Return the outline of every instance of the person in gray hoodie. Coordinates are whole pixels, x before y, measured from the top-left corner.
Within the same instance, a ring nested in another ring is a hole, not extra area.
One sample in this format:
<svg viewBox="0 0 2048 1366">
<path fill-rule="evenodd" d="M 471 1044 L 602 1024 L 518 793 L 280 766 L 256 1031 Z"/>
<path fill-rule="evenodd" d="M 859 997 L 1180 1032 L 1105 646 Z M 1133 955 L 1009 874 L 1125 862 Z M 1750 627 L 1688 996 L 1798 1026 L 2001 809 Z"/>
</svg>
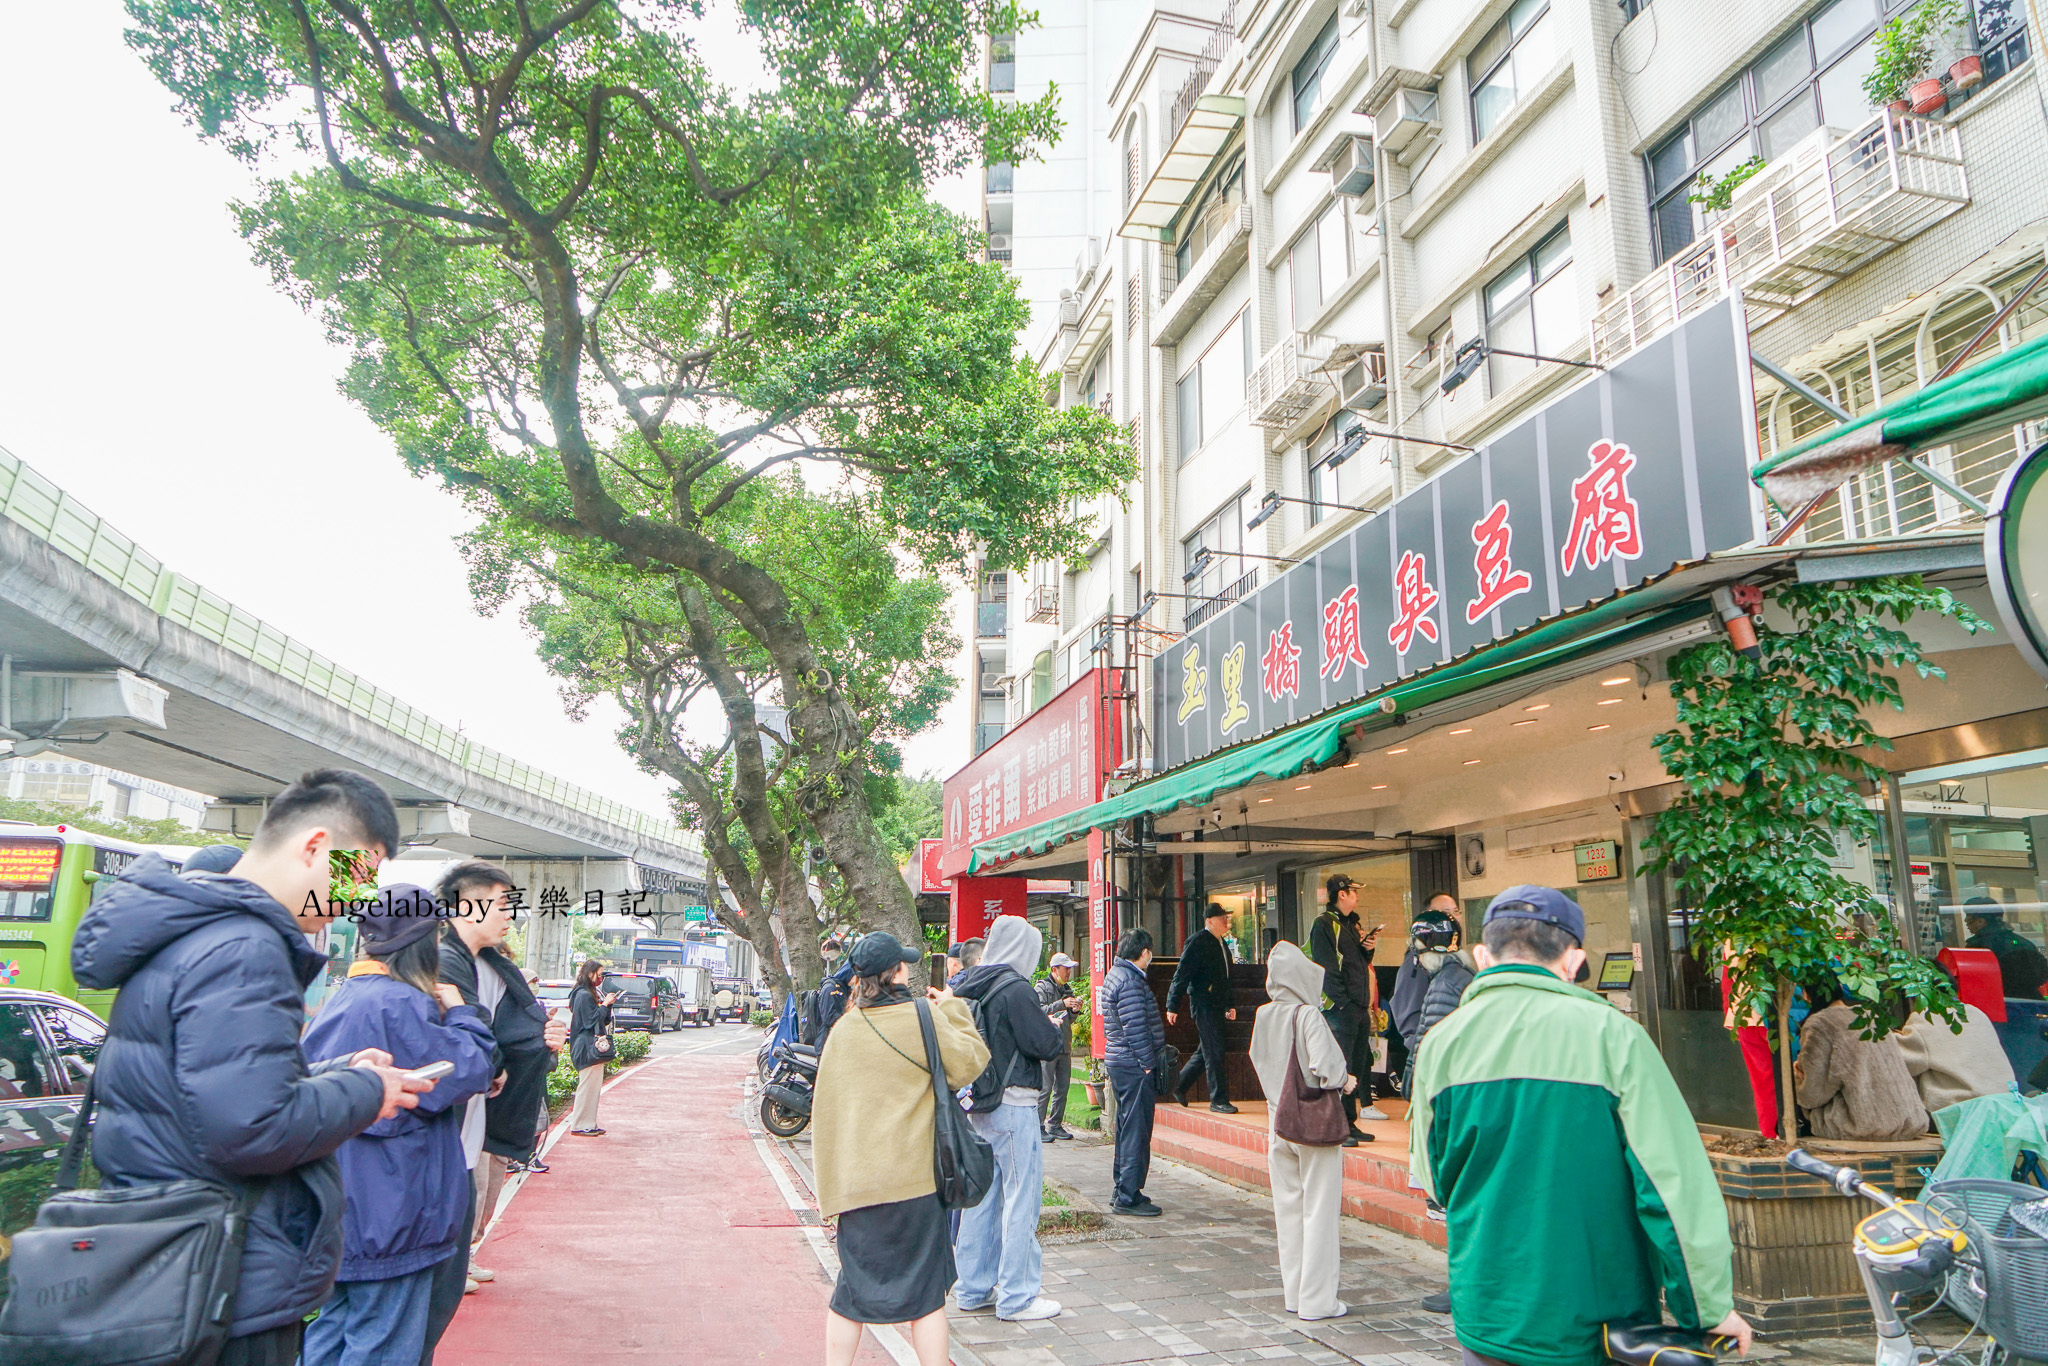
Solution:
<svg viewBox="0 0 2048 1366">
<path fill-rule="evenodd" d="M 1293 1142 L 1269 1132 L 1268 1159 L 1285 1308 L 1305 1321 L 1344 1316 L 1349 1307 L 1337 1297 L 1339 1281 L 1339 1220 L 1342 1202 L 1342 1146 L 1309 1146 Z M 1270 1001 L 1256 1012 L 1250 1048 L 1251 1061 L 1266 1097 L 1280 1097 L 1286 1089 L 1290 1059 L 1296 1062 L 1306 1086 L 1352 1092 L 1359 1082 L 1347 1072 L 1345 1055 L 1322 1012 L 1323 971 L 1294 944 L 1277 943 L 1268 960 L 1267 991 Z M 1269 1129 L 1277 1106 L 1268 1105 Z"/>
<path fill-rule="evenodd" d="M 1042 1199 L 1043 1153 L 1037 1114 L 1045 1062 L 1059 1055 L 1066 1045 L 1041 1007 L 1027 975 L 1037 970 L 1043 934 L 1021 916 L 1003 915 L 991 924 L 978 963 L 965 969 L 952 983 L 953 994 L 968 1001 L 990 1053 L 989 1068 L 975 1084 L 971 1124 L 994 1148 L 997 1181 L 979 1205 L 962 1213 L 956 1249 L 956 1302 L 961 1313 L 994 1312 L 1004 1321 L 1028 1321 L 1058 1316 L 1060 1304 L 1042 1296 L 1042 1255 L 1037 1239 L 1037 1220 Z"/>
</svg>

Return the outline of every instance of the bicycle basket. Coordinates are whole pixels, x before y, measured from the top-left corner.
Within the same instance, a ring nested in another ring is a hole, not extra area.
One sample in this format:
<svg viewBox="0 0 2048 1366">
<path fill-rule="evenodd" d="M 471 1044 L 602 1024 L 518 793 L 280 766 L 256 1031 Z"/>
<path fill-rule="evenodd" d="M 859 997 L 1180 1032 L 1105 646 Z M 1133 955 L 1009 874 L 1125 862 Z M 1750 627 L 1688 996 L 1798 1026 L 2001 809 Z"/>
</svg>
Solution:
<svg viewBox="0 0 2048 1366">
<path fill-rule="evenodd" d="M 2048 1241 L 2016 1225 L 2007 1212 L 2014 1203 L 2042 1199 L 2040 1187 L 1988 1179 L 1960 1179 L 1932 1184 L 1923 1198 L 1930 1207 L 1956 1220 L 1968 1236 L 1971 1252 L 1949 1274 L 1946 1290 L 1951 1308 L 1981 1325 L 2010 1355 L 2048 1362 Z"/>
</svg>

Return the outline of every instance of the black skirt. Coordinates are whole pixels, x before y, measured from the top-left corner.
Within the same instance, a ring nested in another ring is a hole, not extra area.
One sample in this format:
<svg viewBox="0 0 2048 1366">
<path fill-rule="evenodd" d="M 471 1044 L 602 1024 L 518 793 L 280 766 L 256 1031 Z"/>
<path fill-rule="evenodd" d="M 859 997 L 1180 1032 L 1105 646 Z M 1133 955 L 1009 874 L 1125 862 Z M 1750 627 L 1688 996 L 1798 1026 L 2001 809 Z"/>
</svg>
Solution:
<svg viewBox="0 0 2048 1366">
<path fill-rule="evenodd" d="M 841 1267 L 829 1308 L 841 1317 L 860 1323 L 897 1324 L 912 1322 L 942 1308 L 956 1275 L 947 1216 L 934 1193 L 912 1199 L 846 1211 L 839 1216 L 837 1244 Z"/>
</svg>

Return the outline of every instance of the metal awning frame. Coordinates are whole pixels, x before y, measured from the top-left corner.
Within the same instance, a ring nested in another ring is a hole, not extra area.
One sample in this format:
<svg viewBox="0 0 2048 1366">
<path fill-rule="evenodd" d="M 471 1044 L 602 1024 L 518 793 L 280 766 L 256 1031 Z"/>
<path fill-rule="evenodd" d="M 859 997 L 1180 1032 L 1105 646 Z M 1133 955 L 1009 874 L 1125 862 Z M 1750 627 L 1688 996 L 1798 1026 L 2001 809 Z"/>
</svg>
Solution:
<svg viewBox="0 0 2048 1366">
<path fill-rule="evenodd" d="M 1213 164 L 1244 122 L 1246 105 L 1244 96 L 1205 94 L 1196 99 L 1188 115 L 1132 205 L 1117 233 L 1121 238 L 1170 243 L 1173 239 L 1172 227 Z"/>
</svg>

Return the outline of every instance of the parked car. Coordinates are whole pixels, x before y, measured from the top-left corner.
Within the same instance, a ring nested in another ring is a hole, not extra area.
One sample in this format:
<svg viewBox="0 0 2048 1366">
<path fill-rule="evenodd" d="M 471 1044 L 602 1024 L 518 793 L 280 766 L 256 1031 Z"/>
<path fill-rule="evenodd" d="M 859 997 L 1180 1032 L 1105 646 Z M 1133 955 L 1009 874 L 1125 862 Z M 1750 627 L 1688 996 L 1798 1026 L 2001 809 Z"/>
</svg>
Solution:
<svg viewBox="0 0 2048 1366">
<path fill-rule="evenodd" d="M 83 1086 L 94 1068 L 105 1036 L 105 1023 L 78 1003 L 48 992 L 0 988 L 0 1249 L 14 1234 L 31 1223 L 40 1204 L 49 1194 L 61 1151 L 76 1120 Z M 0 1274 L 0 1300 L 6 1293 L 5 1276 Z"/>
<path fill-rule="evenodd" d="M 603 977 L 602 991 L 619 993 L 612 1007 L 612 1020 L 615 1028 L 642 1029 L 655 1034 L 679 1027 L 685 1017 L 686 1007 L 676 985 L 667 978 L 643 973 L 606 972 Z"/>
</svg>

